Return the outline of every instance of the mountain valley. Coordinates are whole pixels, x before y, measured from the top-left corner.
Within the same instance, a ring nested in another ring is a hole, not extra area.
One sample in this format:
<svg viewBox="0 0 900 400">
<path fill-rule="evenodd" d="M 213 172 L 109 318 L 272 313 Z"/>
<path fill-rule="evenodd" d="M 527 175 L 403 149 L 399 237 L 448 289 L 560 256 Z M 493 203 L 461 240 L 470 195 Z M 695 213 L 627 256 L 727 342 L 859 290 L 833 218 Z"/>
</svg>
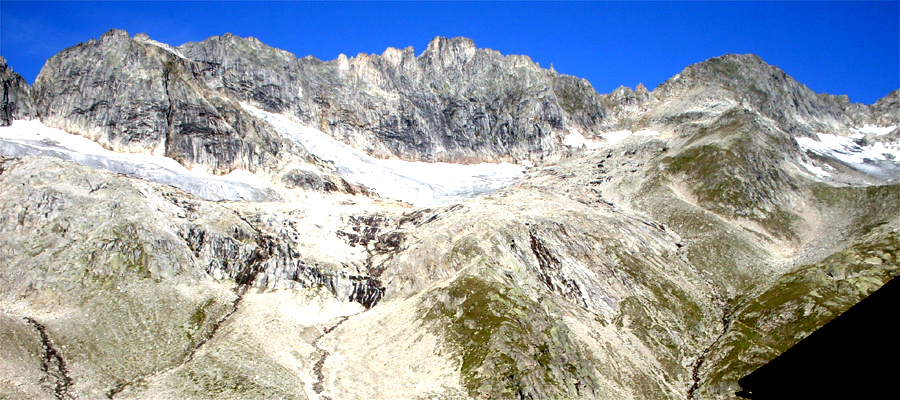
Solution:
<svg viewBox="0 0 900 400">
<path fill-rule="evenodd" d="M 755 55 L 724 55 L 692 65 L 651 91 L 642 85 L 601 95 L 585 80 L 544 69 L 525 56 L 500 54 L 462 38 L 435 38 L 418 57 L 411 47 L 320 62 L 230 34 L 176 47 L 114 30 L 52 56 L 31 86 L 0 59 L 3 100 L 0 139 L 0 397 L 11 399 L 253 399 L 483 399 L 733 399 L 741 378 L 771 360 L 900 273 L 900 89 L 869 106 L 815 92 Z"/>
</svg>

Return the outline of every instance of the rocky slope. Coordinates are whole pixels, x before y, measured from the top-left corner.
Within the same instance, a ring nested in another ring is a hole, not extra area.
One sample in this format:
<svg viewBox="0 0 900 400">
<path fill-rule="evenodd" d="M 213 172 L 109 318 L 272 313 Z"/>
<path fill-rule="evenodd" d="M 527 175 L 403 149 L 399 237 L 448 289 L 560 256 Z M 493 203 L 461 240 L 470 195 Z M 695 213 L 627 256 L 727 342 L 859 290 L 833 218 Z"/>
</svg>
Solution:
<svg viewBox="0 0 900 400">
<path fill-rule="evenodd" d="M 23 146 L 50 146 L 10 134 L 25 124 L 0 129 L 0 239 L 0 341 L 0 393 L 5 398 L 298 398 L 302 399 L 439 398 L 733 399 L 738 380 L 900 273 L 898 160 L 881 154 L 897 152 L 897 90 L 870 107 L 812 91 L 754 55 L 727 55 L 692 65 L 654 90 L 622 88 L 598 95 L 586 81 L 541 69 L 526 58 L 476 48 L 470 40 L 436 38 L 418 58 L 411 49 L 325 61 L 297 57 L 250 39 L 227 35 L 174 47 L 116 30 L 51 57 L 32 89 L 4 68 L 5 107 L 12 119 L 39 118 L 42 123 L 89 137 L 111 150 L 167 156 L 190 168 L 221 174 L 237 169 L 251 170 L 277 194 L 258 201 L 213 201 L 76 156 L 58 157 L 61 150 L 22 153 Z M 252 106 L 321 132 L 376 157 L 452 162 L 519 161 L 529 168 L 513 184 L 482 196 L 428 208 L 380 198 L 351 180 L 343 163 L 291 139 L 293 134 Z"/>
</svg>

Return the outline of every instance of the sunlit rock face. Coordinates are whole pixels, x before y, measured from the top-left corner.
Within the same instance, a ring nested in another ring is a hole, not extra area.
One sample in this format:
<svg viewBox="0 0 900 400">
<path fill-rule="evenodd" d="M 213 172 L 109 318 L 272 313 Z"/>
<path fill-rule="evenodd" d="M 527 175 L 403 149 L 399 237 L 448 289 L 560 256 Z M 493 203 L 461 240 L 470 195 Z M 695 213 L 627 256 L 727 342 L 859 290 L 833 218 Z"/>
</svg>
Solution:
<svg viewBox="0 0 900 400">
<path fill-rule="evenodd" d="M 736 381 L 774 357 L 900 273 L 897 90 L 870 107 L 812 91 L 754 55 L 725 55 L 693 65 L 653 90 L 640 86 L 598 95 L 586 81 L 539 68 L 525 56 L 504 56 L 461 38 L 436 38 L 418 58 L 411 48 L 324 62 L 268 47 L 257 40 L 225 35 L 177 47 L 115 30 L 52 57 L 32 88 L 6 66 L 2 67 L 4 125 L 0 133 L 0 398 L 416 399 L 515 398 L 676 399 L 730 399 L 739 388 Z"/>
<path fill-rule="evenodd" d="M 119 152 L 137 152 L 170 157 L 190 168 L 202 168 L 215 173 L 226 173 L 237 168 L 254 171 L 275 159 L 282 146 L 274 134 L 240 109 L 234 101 L 197 85 L 192 72 L 192 64 L 166 49 L 151 43 L 131 38 L 123 31 L 110 31 L 100 38 L 69 48 L 49 59 L 34 83 L 35 111 L 46 125 L 85 136 L 111 150 Z"/>
<path fill-rule="evenodd" d="M 267 111 L 292 115 L 305 124 L 319 129 L 341 141 L 379 158 L 466 163 L 498 161 L 537 160 L 557 154 L 558 135 L 562 132 L 567 116 L 556 94 L 556 87 L 585 86 L 581 92 L 594 92 L 585 82 L 564 80 L 557 84 L 558 75 L 540 67 L 526 56 L 505 56 L 487 49 L 477 49 L 471 40 L 462 38 L 435 38 L 417 58 L 412 48 L 386 50 L 381 56 L 366 54 L 325 62 L 309 57 L 298 59 L 293 55 L 267 46 L 252 38 L 247 39 L 226 35 L 184 45 L 179 48 L 187 57 L 212 65 L 197 78 L 206 86 L 221 90 Z"/>
</svg>

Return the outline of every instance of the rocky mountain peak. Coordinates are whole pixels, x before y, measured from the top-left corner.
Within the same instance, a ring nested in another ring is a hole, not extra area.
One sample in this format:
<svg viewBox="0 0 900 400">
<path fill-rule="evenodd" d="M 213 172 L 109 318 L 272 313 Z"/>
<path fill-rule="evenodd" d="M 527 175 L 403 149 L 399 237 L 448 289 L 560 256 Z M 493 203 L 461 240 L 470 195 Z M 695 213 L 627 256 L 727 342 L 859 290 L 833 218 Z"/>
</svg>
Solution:
<svg viewBox="0 0 900 400">
<path fill-rule="evenodd" d="M 200 52 L 187 56 L 180 50 L 140 34 L 131 39 L 124 30 L 110 30 L 100 38 L 66 49 L 48 60 L 34 83 L 35 107 L 44 124 L 84 136 L 113 151 L 129 153 L 145 153 L 173 158 L 186 167 L 226 174 L 236 168 L 251 170 L 271 166 L 280 141 L 263 125 L 253 126 L 252 121 L 235 100 L 221 95 L 204 86 L 197 77 L 205 73 L 215 73 L 221 63 L 199 62 L 193 58 L 200 55 L 215 60 L 215 56 Z M 259 64 L 278 65 L 271 60 L 282 54 L 272 50 Z"/>
<path fill-rule="evenodd" d="M 649 95 L 649 91 L 645 86 L 643 83 L 639 83 L 636 87 L 635 92 L 636 92 L 638 96 L 644 97 Z"/>
<path fill-rule="evenodd" d="M 244 64 L 263 67 L 278 67 L 283 66 L 287 63 L 293 63 L 297 59 L 296 55 L 284 50 L 274 48 L 265 44 L 253 37 L 242 37 L 228 33 L 218 36 L 213 36 L 199 42 L 188 42 L 176 48 L 187 57 L 191 59 L 220 65 L 225 68 L 231 68 L 236 64 Z"/>
<path fill-rule="evenodd" d="M 816 132 L 837 133 L 846 133 L 850 127 L 859 126 L 872 119 L 872 111 L 868 106 L 850 102 L 847 97 L 816 93 L 778 67 L 768 64 L 755 54 L 728 54 L 688 66 L 681 72 L 663 83 L 652 94 L 660 100 L 683 99 L 702 99 L 719 104 L 734 103 L 772 119 L 778 124 L 779 128 L 793 135 L 812 135 Z"/>
<path fill-rule="evenodd" d="M 427 46 L 425 51 L 428 51 L 436 53 L 441 53 L 445 51 L 460 52 L 460 51 L 469 52 L 476 50 L 476 45 L 472 39 L 463 37 L 446 38 L 448 37 L 437 36 L 431 40 Z"/>
<path fill-rule="evenodd" d="M 410 46 L 403 49 L 398 49 L 393 47 L 389 47 L 382 53 L 381 58 L 385 60 L 390 65 L 397 69 L 403 64 L 409 64 L 415 61 L 415 52 L 413 47 Z"/>
<path fill-rule="evenodd" d="M 119 29 L 111 29 L 100 36 L 99 41 L 102 42 L 128 41 L 132 39 L 129 35 L 127 31 Z"/>
<path fill-rule="evenodd" d="M 714 87 L 726 87 L 755 85 L 766 81 L 792 79 L 779 69 L 766 63 L 758 56 L 754 54 L 728 54 L 712 58 L 691 65 L 658 86 L 653 92 L 660 97 L 667 97 L 679 94 L 686 90 Z"/>
<path fill-rule="evenodd" d="M 641 105 L 655 100 L 649 90 L 642 84 L 638 84 L 636 88 L 633 90 L 625 86 L 620 86 L 608 95 L 609 99 L 616 104 L 629 106 L 634 105 Z"/>
<path fill-rule="evenodd" d="M 460 37 L 450 39 L 443 37 L 435 37 L 428 45 L 423 53 L 418 57 L 425 62 L 430 62 L 445 68 L 460 68 L 473 58 L 477 50 L 474 43 L 471 39 Z"/>
</svg>

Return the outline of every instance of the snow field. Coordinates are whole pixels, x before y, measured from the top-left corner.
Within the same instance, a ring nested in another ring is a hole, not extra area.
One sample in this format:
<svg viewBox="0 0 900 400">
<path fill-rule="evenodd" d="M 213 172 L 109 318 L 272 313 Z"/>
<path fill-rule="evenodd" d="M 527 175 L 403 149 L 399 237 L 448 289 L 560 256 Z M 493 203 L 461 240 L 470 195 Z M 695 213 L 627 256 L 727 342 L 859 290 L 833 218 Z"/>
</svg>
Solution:
<svg viewBox="0 0 900 400">
<path fill-rule="evenodd" d="M 799 137 L 795 139 L 802 149 L 842 161 L 849 164 L 863 164 L 867 159 L 881 161 L 900 161 L 900 146 L 896 143 L 887 143 L 877 142 L 871 145 L 863 147 L 858 144 L 851 138 L 822 133 L 817 133 L 818 140 L 805 137 Z"/>
<path fill-rule="evenodd" d="M 268 201 L 277 197 L 266 182 L 259 177 L 247 171 L 236 170 L 225 176 L 218 176 L 189 170 L 171 158 L 139 153 L 119 153 L 108 150 L 87 138 L 57 129 L 47 127 L 37 120 L 26 121 L 16 120 L 8 127 L 0 127 L 0 154 L 7 156 L 50 156 L 79 163 L 88 167 L 106 170 L 176 187 L 205 199 L 213 201 L 227 200 Z"/>
<path fill-rule="evenodd" d="M 495 164 L 487 163 L 467 165 L 444 163 L 432 163 L 377 159 L 349 146 L 314 128 L 301 125 L 284 116 L 267 112 L 243 103 L 243 108 L 257 117 L 269 123 L 286 137 L 304 146 L 309 152 L 322 159 L 333 163 L 342 177 L 350 181 L 367 186 L 383 197 L 407 202 L 417 206 L 432 206 L 461 201 L 477 195 L 508 186 L 524 173 L 524 166 L 507 163 Z"/>
</svg>

